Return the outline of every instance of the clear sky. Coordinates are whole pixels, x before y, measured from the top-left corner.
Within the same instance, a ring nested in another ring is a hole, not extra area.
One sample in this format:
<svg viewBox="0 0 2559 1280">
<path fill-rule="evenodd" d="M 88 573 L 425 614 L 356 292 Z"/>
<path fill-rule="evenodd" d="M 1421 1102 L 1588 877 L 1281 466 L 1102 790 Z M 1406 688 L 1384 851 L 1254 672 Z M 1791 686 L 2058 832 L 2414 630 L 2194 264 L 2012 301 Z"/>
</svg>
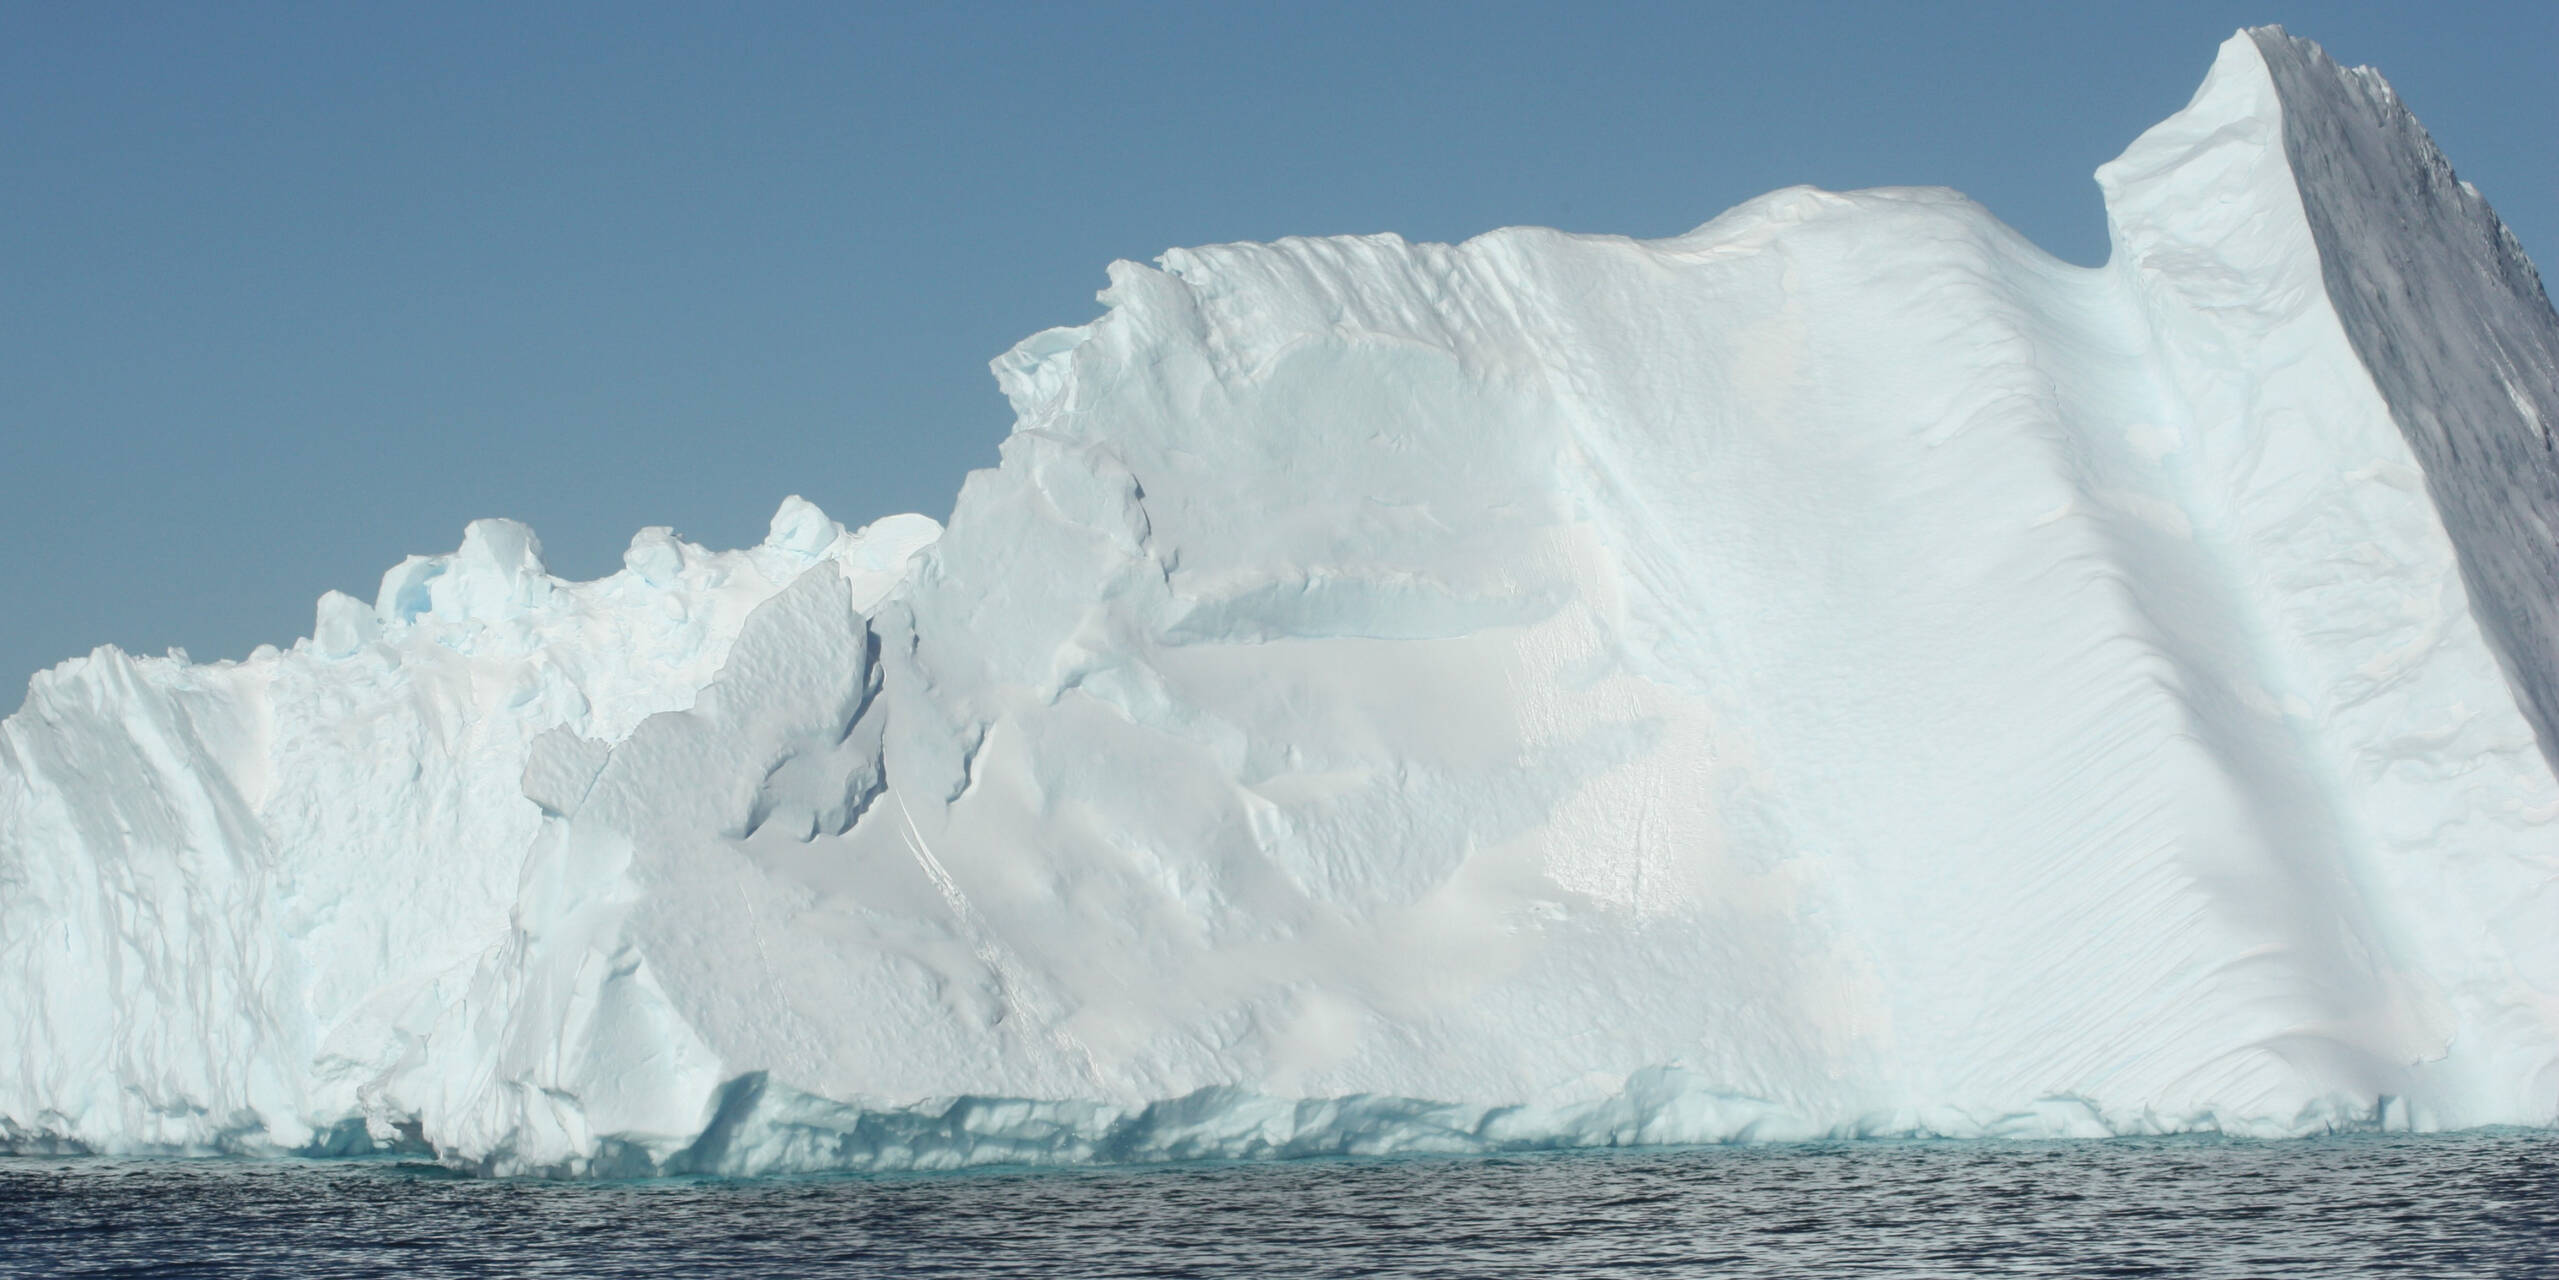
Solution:
<svg viewBox="0 0 2559 1280">
<path fill-rule="evenodd" d="M 101 643 L 222 658 L 308 633 L 314 597 L 332 586 L 366 598 L 401 555 L 452 550 L 469 518 L 509 514 L 537 527 L 555 571 L 582 578 L 610 571 L 634 529 L 660 523 L 714 546 L 755 542 L 781 496 L 799 491 L 850 524 L 904 509 L 945 516 L 965 470 L 991 464 L 1010 419 L 984 365 L 1025 334 L 1091 318 L 1106 262 L 1191 243 L 1378 230 L 1443 241 L 1518 222 L 1648 236 L 1679 233 L 1738 201 L 1784 184 L 1957 186 L 2066 260 L 2098 263 L 2107 245 L 2092 169 L 2186 100 L 2232 28 L 2272 20 L 2384 72 L 2547 270 L 2559 265 L 2559 3 L 1605 4 L 885 4 L 119 5 L 0 2 L 0 701 L 14 708 L 26 673 Z"/>
</svg>

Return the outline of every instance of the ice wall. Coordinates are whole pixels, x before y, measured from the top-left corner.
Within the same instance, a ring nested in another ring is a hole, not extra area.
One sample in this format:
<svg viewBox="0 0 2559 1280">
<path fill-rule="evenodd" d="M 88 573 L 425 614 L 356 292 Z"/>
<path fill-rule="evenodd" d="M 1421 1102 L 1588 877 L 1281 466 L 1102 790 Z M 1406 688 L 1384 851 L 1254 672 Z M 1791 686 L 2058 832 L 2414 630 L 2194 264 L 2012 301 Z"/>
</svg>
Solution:
<svg viewBox="0 0 2559 1280">
<path fill-rule="evenodd" d="M 2559 1120 L 2559 788 L 2548 760 L 2554 319 L 2527 262 L 2374 78 L 2265 30 L 2232 38 L 2193 102 L 2101 171 L 2117 252 L 2096 271 L 2057 263 L 1951 191 L 1777 192 L 1661 242 L 1511 228 L 1452 247 L 1373 237 L 1217 246 L 1114 267 L 1099 321 L 1035 336 L 995 363 L 1019 424 L 940 533 L 909 517 L 850 536 L 795 502 L 762 549 L 714 555 L 644 534 L 625 573 L 590 585 L 549 580 L 520 527 L 478 524 L 460 553 L 395 569 L 372 609 L 334 597 L 297 650 L 209 668 L 102 653 L 39 678 L 0 746 L 0 1130 L 17 1146 L 272 1151 L 412 1140 L 487 1170 L 748 1171 L 1887 1134 L 2290 1133 Z"/>
<path fill-rule="evenodd" d="M 2456 177 L 2450 164 L 2381 77 L 2369 68 L 2341 69 L 2313 44 L 2270 28 L 2253 33 L 2280 95 L 2297 107 L 2283 114 L 2285 154 L 2295 175 L 2329 300 L 2427 476 L 2428 489 L 2459 552 L 2479 622 L 2501 651 L 2547 752 L 2559 744 L 2559 539 L 2549 522 L 2559 509 L 2559 466 L 2553 463 L 2552 421 L 2559 416 L 2559 332 L 2537 271 L 2476 189 Z"/>
<path fill-rule="evenodd" d="M 474 522 L 454 555 L 411 558 L 386 574 L 373 606 L 333 592 L 319 602 L 313 638 L 236 663 L 194 664 L 103 649 L 35 677 L 23 709 L 0 727 L 0 1139 L 14 1146 L 119 1150 L 290 1149 L 360 1143 L 382 1071 L 416 1046 L 415 1028 L 458 1000 L 482 954 L 509 934 L 525 851 L 545 826 L 523 783 L 529 744 L 552 727 L 620 739 L 657 712 L 687 708 L 724 663 L 746 617 L 783 587 L 824 569 L 869 605 L 938 530 L 923 517 L 899 517 L 850 535 L 798 498 L 784 503 L 763 546 L 709 553 L 653 528 L 634 537 L 620 573 L 586 584 L 550 578 L 530 530 L 506 520 Z"/>
</svg>

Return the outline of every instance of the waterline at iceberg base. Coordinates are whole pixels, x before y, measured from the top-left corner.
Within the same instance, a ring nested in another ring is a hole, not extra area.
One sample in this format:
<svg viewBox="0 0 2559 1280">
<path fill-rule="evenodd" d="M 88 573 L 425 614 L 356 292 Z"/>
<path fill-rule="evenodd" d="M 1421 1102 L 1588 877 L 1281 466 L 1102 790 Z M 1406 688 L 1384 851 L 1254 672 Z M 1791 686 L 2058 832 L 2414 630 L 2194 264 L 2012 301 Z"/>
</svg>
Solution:
<svg viewBox="0 0 2559 1280">
<path fill-rule="evenodd" d="M 2101 170 L 2115 252 L 2101 269 L 2061 264 L 1949 190 L 1778 191 L 1667 241 L 1504 229 L 1452 247 L 1374 236 L 1196 248 L 1113 268 L 1098 321 L 1033 336 L 995 363 L 1019 419 L 998 467 L 970 477 L 945 528 L 909 515 L 849 531 L 793 498 L 759 547 L 715 553 L 645 530 L 610 578 L 557 581 L 521 525 L 480 521 L 457 552 L 395 567 L 374 602 L 325 597 L 311 639 L 210 666 L 103 650 L 40 675 L 0 733 L 0 1144 L 19 1150 L 276 1153 L 422 1145 L 455 1166 L 499 1173 L 761 1172 L 1811 1138 L 2430 1129 L 2559 1122 L 2559 322 L 2523 252 L 2377 77 L 2266 28 L 2229 40 L 2192 103 Z"/>
<path fill-rule="evenodd" d="M 966 1097 L 870 1107 L 799 1094 L 758 1073 L 732 1080 L 718 1092 L 712 1120 L 681 1142 L 620 1135 L 600 1138 L 584 1158 L 554 1166 L 533 1165 L 511 1150 L 490 1153 L 467 1165 L 474 1171 L 619 1177 L 957 1170 L 971 1168 L 1328 1157 L 1449 1156 L 1573 1149 L 1870 1139 L 2096 1137 L 2214 1132 L 2242 1136 L 2276 1137 L 2403 1128 L 2408 1118 L 2386 1099 L 2364 1112 L 2327 1111 L 2274 1120 L 2249 1116 L 2104 1114 L 2080 1098 L 2040 1098 L 2026 1110 L 1996 1116 L 1945 1110 L 1868 1115 L 1845 1123 L 1816 1123 L 1759 1099 L 1730 1096 L 1677 1067 L 1636 1072 L 1620 1093 L 1596 1100 L 1552 1107 L 1434 1102 L 1396 1097 L 1280 1098 L 1222 1085 L 1143 1105 Z M 310 1151 L 361 1153 L 376 1147 L 351 1127 L 338 1144 L 320 1143 Z"/>
</svg>

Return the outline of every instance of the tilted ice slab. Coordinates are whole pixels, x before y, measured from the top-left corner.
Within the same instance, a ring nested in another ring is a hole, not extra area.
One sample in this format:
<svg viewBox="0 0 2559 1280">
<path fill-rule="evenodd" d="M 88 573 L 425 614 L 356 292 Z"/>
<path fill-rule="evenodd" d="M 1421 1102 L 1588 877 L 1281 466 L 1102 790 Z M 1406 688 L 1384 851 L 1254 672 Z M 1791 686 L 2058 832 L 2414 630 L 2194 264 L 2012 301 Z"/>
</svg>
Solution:
<svg viewBox="0 0 2559 1280">
<path fill-rule="evenodd" d="M 2101 171 L 2117 251 L 2095 271 L 2059 264 L 1950 191 L 1778 192 L 1662 242 L 1506 229 L 1451 248 L 1377 237 L 1218 246 L 1115 267 L 1101 320 L 1035 336 L 996 363 L 1020 423 L 941 533 L 909 517 L 852 536 L 792 503 L 764 548 L 716 556 L 644 534 L 625 573 L 589 585 L 552 582 L 515 525 L 476 525 L 461 554 L 395 569 L 375 607 L 326 601 L 314 641 L 211 668 L 102 653 L 39 677 L 0 739 L 0 1120 L 11 1144 L 118 1150 L 334 1150 L 405 1138 L 487 1170 L 723 1172 L 1896 1134 L 1989 1135 L 2547 1123 L 2559 1118 L 2559 560 L 2558 327 L 2530 263 L 2377 78 L 2268 29 L 2230 40 L 2193 103 Z"/>
</svg>

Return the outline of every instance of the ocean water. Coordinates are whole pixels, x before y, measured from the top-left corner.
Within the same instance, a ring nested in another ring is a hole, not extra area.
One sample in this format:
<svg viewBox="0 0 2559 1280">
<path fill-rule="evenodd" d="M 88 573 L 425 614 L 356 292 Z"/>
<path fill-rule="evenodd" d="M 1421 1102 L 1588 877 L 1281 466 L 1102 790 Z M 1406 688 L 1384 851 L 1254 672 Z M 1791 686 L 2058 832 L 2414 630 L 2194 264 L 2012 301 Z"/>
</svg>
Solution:
<svg viewBox="0 0 2559 1280">
<path fill-rule="evenodd" d="M 2366 1135 L 2278 1143 L 2189 1138 L 2033 1143 L 1864 1143 L 1576 1153 L 1463 1159 L 1350 1160 L 928 1175 L 595 1183 L 474 1179 L 396 1161 L 288 1162 L 0 1158 L 0 1274 L 58 1276 L 1162 1277 L 2045 1276 L 2559 1276 L 2559 1133 L 2509 1131 L 2436 1136 Z"/>
</svg>

